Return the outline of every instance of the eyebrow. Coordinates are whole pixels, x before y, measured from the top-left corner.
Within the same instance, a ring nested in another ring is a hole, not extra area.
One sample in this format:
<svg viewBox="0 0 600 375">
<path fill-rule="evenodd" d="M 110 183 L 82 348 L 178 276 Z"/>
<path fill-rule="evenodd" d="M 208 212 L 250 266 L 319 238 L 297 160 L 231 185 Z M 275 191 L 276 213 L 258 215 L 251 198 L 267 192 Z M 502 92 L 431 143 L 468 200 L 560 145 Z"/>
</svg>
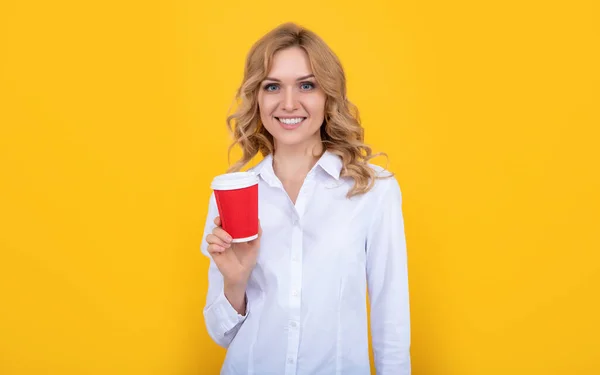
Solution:
<svg viewBox="0 0 600 375">
<path fill-rule="evenodd" d="M 297 78 L 296 82 L 297 81 L 301 81 L 309 78 L 313 78 L 314 76 L 314 74 L 311 74 Z M 269 77 L 267 77 L 263 80 L 268 81 L 266 80 L 270 81 L 281 82 L 281 80 L 275 78 Z"/>
</svg>

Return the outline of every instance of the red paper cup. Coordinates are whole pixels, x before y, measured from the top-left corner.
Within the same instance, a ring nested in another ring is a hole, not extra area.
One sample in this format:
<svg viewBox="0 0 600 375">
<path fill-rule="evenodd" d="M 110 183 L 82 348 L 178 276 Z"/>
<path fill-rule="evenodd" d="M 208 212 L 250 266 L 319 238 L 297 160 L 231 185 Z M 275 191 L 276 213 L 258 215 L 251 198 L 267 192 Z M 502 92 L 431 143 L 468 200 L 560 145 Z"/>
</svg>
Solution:
<svg viewBox="0 0 600 375">
<path fill-rule="evenodd" d="M 211 183 L 211 187 L 214 191 L 217 205 L 221 221 L 221 227 L 233 237 L 232 242 L 237 243 L 250 241 L 258 237 L 258 176 L 251 172 L 236 172 L 216 176 Z"/>
</svg>

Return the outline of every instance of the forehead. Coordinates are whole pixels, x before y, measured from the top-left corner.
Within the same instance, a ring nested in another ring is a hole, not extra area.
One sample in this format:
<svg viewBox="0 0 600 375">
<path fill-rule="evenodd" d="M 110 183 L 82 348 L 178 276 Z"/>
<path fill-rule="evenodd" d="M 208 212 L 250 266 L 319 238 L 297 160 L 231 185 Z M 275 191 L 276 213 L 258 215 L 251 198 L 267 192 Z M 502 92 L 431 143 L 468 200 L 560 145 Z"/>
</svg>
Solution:
<svg viewBox="0 0 600 375">
<path fill-rule="evenodd" d="M 277 52 L 273 57 L 271 69 L 268 74 L 269 77 L 281 79 L 295 79 L 299 77 L 305 76 L 313 73 L 311 68 L 309 59 L 307 54 L 301 47 L 291 47 Z"/>
</svg>

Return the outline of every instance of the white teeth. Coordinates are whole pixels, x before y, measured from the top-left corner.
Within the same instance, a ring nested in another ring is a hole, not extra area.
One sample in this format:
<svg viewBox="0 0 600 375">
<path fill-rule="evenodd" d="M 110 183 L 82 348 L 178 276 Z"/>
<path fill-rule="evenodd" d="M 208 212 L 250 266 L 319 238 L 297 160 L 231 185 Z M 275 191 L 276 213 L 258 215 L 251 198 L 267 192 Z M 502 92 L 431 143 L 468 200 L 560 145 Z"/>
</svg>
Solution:
<svg viewBox="0 0 600 375">
<path fill-rule="evenodd" d="M 278 118 L 279 121 L 283 123 L 288 125 L 292 125 L 300 123 L 304 118 L 287 118 L 289 119 Z"/>
</svg>

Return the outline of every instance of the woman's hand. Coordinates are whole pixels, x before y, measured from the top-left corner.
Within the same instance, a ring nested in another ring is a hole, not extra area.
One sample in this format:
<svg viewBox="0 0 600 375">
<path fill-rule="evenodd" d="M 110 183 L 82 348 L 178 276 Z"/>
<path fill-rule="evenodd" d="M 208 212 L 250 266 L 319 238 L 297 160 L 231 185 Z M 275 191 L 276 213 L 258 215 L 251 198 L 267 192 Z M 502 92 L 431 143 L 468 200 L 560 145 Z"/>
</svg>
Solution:
<svg viewBox="0 0 600 375">
<path fill-rule="evenodd" d="M 221 221 L 219 215 L 213 220 L 216 226 L 213 230 L 211 234 L 207 235 L 206 240 L 208 244 L 208 251 L 223 276 L 226 289 L 229 287 L 238 289 L 243 288 L 244 292 L 248 280 L 253 269 L 256 265 L 262 232 L 259 221 L 259 227 L 258 238 L 248 242 L 240 243 L 231 243 L 231 237 L 226 231 L 221 228 Z"/>
</svg>

